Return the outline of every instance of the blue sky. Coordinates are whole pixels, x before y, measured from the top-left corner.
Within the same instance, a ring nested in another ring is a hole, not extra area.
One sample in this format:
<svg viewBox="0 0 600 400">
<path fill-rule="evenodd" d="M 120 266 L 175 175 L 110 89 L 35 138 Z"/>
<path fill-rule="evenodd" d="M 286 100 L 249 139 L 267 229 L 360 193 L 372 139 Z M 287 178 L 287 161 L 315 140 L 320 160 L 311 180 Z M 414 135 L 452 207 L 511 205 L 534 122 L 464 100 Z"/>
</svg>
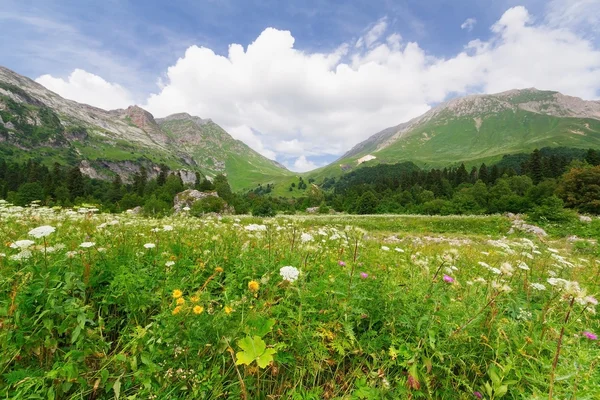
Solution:
<svg viewBox="0 0 600 400">
<path fill-rule="evenodd" d="M 485 1 L 415 0 L 286 1 L 278 0 L 178 0 L 172 1 L 0 0 L 0 21 L 5 37 L 0 43 L 0 64 L 36 80 L 64 96 L 105 108 L 119 108 L 130 102 L 142 105 L 159 117 L 176 110 L 211 118 L 262 153 L 297 170 L 306 170 L 334 159 L 357 142 L 386 127 L 400 123 L 453 96 L 531 86 L 557 90 L 587 98 L 598 98 L 600 85 L 595 79 L 573 83 L 562 76 L 600 73 L 598 54 L 600 39 L 600 0 L 489 0 Z M 563 46 L 567 42 L 574 54 L 585 54 L 569 64 L 552 58 L 552 46 Z M 524 46 L 538 50 L 535 40 L 542 39 L 548 50 L 527 61 Z M 538 62 L 560 66 L 530 74 L 521 71 Z M 239 56 L 234 60 L 228 50 L 233 43 L 243 46 Z M 514 54 L 514 64 L 496 67 Z M 194 93 L 185 90 L 186 82 L 194 82 Z M 388 80 L 374 78 L 372 74 L 389 74 Z M 302 65 L 302 71 L 289 72 L 290 66 Z M 252 57 L 248 47 L 256 42 Z M 396 85 L 389 94 L 388 81 Z"/>
</svg>

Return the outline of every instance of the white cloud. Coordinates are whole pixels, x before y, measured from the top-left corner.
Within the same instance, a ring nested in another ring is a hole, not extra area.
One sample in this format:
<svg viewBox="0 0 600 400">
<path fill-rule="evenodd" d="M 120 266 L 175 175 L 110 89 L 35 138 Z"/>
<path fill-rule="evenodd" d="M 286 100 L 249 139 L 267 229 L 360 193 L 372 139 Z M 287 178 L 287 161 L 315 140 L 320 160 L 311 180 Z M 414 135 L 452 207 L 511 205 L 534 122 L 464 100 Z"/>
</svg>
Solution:
<svg viewBox="0 0 600 400">
<path fill-rule="evenodd" d="M 303 155 L 296 159 L 293 165 L 288 165 L 288 169 L 298 172 L 304 172 L 312 170 L 318 168 L 320 165 L 315 164 L 314 162 L 310 161 Z"/>
<path fill-rule="evenodd" d="M 593 42 L 568 28 L 555 26 L 546 19 L 534 19 L 524 7 L 515 7 L 506 11 L 491 28 L 491 37 L 487 40 L 474 40 L 466 44 L 463 51 L 447 58 L 440 58 L 429 54 L 414 42 L 403 42 L 399 34 L 388 31 L 386 19 L 378 21 L 363 37 L 359 48 L 345 44 L 330 52 L 322 53 L 302 51 L 295 48 L 292 32 L 267 28 L 246 48 L 238 44 L 231 44 L 227 55 L 217 54 L 210 48 L 191 46 L 174 65 L 168 68 L 158 92 L 149 96 L 144 107 L 158 117 L 178 112 L 185 112 L 205 118 L 211 118 L 235 136 L 268 157 L 283 160 L 296 160 L 291 167 L 298 170 L 313 167 L 310 157 L 318 156 L 339 156 L 358 142 L 385 128 L 401 123 L 428 110 L 431 104 L 441 102 L 452 96 L 476 92 L 492 93 L 517 88 L 536 87 L 540 89 L 550 89 L 589 99 L 596 98 L 600 87 L 600 51 Z M 53 89 L 64 95 L 70 89 L 72 98 L 85 95 L 86 87 L 75 87 L 70 78 L 68 83 Z M 107 84 L 114 89 L 114 102 L 119 103 L 125 97 L 118 85 Z"/>
<path fill-rule="evenodd" d="M 256 134 L 255 134 L 249 126 L 243 125 L 232 127 L 223 127 L 227 132 L 231 134 L 232 137 L 243 142 L 257 152 L 270 159 L 274 160 L 276 156 L 275 152 L 266 148 L 263 143 L 261 138 Z"/>
<path fill-rule="evenodd" d="M 465 29 L 469 32 L 471 32 L 476 24 L 477 22 L 478 21 L 474 18 L 467 18 L 461 25 L 461 29 Z"/>
<path fill-rule="evenodd" d="M 66 98 L 108 110 L 120 108 L 125 108 L 134 103 L 129 92 L 120 85 L 108 82 L 99 76 L 80 69 L 75 69 L 66 80 L 48 75 L 43 75 L 37 78 L 36 81 L 51 90 Z"/>
<path fill-rule="evenodd" d="M 560 27 L 565 27 L 586 32 L 596 33 L 600 32 L 600 0 L 550 0 L 547 5 L 547 10 L 546 20 L 551 26 Z"/>
<path fill-rule="evenodd" d="M 382 18 L 370 29 L 364 37 L 364 41 L 367 47 L 371 47 L 374 43 L 380 39 L 387 29 L 388 24 L 386 18 Z"/>
</svg>

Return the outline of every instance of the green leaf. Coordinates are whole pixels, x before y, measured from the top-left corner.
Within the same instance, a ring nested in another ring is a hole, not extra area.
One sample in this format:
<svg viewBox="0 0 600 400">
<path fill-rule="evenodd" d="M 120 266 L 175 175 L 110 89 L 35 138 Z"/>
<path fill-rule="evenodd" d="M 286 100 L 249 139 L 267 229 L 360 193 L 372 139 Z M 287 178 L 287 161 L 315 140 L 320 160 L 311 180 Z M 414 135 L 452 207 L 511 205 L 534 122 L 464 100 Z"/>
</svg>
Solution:
<svg viewBox="0 0 600 400">
<path fill-rule="evenodd" d="M 252 338 L 248 336 L 238 341 L 237 344 L 242 350 L 236 354 L 236 365 L 244 364 L 249 365 L 255 361 L 260 368 L 265 368 L 273 359 L 273 355 L 277 353 L 275 349 L 267 349 L 266 344 L 259 336 L 255 336 Z"/>
<path fill-rule="evenodd" d="M 121 383 L 119 378 L 113 385 L 113 390 L 115 394 L 115 400 L 118 400 L 120 396 Z"/>
<path fill-rule="evenodd" d="M 107 369 L 103 369 L 101 372 L 101 380 L 104 385 L 107 381 L 109 377 L 109 373 Z"/>
</svg>

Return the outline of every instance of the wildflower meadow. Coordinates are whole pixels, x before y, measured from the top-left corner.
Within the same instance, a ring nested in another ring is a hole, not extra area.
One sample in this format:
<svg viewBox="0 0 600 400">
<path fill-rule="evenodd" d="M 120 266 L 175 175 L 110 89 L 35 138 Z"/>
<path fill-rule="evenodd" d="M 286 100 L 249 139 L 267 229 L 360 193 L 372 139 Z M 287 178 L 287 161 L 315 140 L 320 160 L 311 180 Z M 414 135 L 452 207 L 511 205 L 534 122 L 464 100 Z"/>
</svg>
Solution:
<svg viewBox="0 0 600 400">
<path fill-rule="evenodd" d="M 600 399 L 600 320 L 596 312 L 600 287 L 600 254 L 594 238 L 576 241 L 558 236 L 539 237 L 511 229 L 505 217 L 380 217 L 376 217 L 282 216 L 271 218 L 213 216 L 198 218 L 183 214 L 155 220 L 131 214 L 102 214 L 93 208 L 61 209 L 13 206 L 5 202 L 0 205 L 0 397 L 10 399 L 551 399 Z"/>
</svg>

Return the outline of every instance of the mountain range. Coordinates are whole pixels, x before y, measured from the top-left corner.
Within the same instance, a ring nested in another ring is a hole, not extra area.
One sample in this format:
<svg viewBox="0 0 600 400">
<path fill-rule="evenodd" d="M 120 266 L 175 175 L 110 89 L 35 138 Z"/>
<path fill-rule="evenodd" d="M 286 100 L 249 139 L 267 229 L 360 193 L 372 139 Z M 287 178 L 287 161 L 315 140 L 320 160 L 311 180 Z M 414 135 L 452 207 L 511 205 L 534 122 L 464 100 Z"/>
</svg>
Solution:
<svg viewBox="0 0 600 400">
<path fill-rule="evenodd" d="M 108 111 L 65 99 L 32 80 L 0 66 L 0 156 L 16 161 L 22 161 L 36 156 L 49 164 L 54 162 L 74 164 L 79 163 L 81 171 L 90 177 L 110 179 L 118 173 L 124 181 L 130 181 L 132 176 L 143 164 L 152 176 L 159 172 L 161 163 L 167 165 L 171 170 L 178 171 L 186 183 L 195 182 L 197 171 L 208 178 L 220 173 L 228 175 L 232 189 L 238 190 L 267 179 L 293 174 L 280 164 L 259 154 L 242 142 L 233 138 L 223 129 L 211 120 L 180 113 L 156 119 L 148 112 L 137 106 Z"/>
<path fill-rule="evenodd" d="M 35 156 L 47 163 L 59 162 L 79 165 L 82 172 L 91 177 L 110 179 L 117 173 L 127 182 L 142 164 L 153 174 L 157 174 L 162 163 L 180 173 L 185 182 L 194 182 L 197 172 L 210 178 L 220 173 L 226 173 L 234 190 L 252 188 L 261 183 L 274 183 L 285 188 L 298 176 L 275 161 L 267 159 L 242 142 L 235 139 L 213 121 L 182 113 L 156 119 L 148 112 L 137 106 L 108 111 L 65 99 L 37 83 L 0 66 L 0 156 L 19 162 Z M 587 101 L 552 91 L 544 91 L 531 88 L 488 95 L 472 95 L 453 99 L 437 106 L 417 118 L 383 130 L 355 146 L 332 164 L 303 175 L 316 179 L 337 176 L 355 168 L 382 163 L 413 162 L 422 167 L 440 167 L 462 163 L 473 165 L 498 161 L 506 154 L 525 153 L 541 147 L 600 148 L 600 101 Z"/>
<path fill-rule="evenodd" d="M 407 122 L 386 129 L 358 144 L 333 163 L 313 173 L 318 176 L 335 176 L 359 166 L 407 161 L 411 161 L 422 167 L 441 167 L 458 164 L 475 165 L 499 161 L 505 154 L 527 153 L 537 148 L 551 147 L 588 148 L 600 149 L 600 101 L 587 101 L 553 91 L 544 91 L 531 88 L 488 95 L 473 95 L 452 99 L 433 108 L 424 114 Z"/>
</svg>

